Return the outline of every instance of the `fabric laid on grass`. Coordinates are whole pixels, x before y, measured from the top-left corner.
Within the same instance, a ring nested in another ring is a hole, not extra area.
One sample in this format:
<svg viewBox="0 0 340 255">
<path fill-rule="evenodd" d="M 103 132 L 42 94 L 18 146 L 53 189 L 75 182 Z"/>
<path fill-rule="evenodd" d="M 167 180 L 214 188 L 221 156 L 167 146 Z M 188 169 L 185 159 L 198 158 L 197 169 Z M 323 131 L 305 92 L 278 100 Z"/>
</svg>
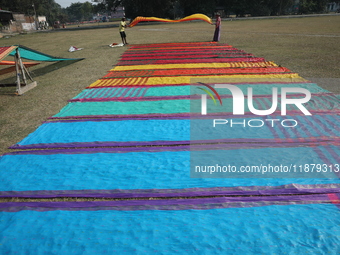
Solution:
<svg viewBox="0 0 340 255">
<path fill-rule="evenodd" d="M 238 58 L 208 58 L 204 59 L 200 58 L 194 59 L 182 59 L 162 60 L 146 60 L 126 61 L 118 61 L 120 62 L 116 65 L 118 66 L 135 65 L 146 65 L 167 64 L 177 64 L 198 63 L 218 63 L 239 62 L 263 62 L 266 60 L 263 58 L 247 57 L 240 57 Z"/>
<path fill-rule="evenodd" d="M 105 99 L 109 99 L 116 100 L 119 98 L 135 98 L 144 97 L 147 92 L 150 89 L 147 87 L 110 87 L 106 88 L 86 89 L 79 94 L 74 98 L 68 101 L 81 101 L 87 99 L 92 100 Z"/>
<path fill-rule="evenodd" d="M 193 116 L 200 115 L 200 99 L 194 99 L 196 108 L 192 108 L 192 100 L 185 99 L 181 100 L 169 100 L 147 101 L 128 101 L 124 102 L 116 101 L 90 102 L 71 102 L 62 109 L 58 114 L 54 115 L 51 119 L 55 118 L 76 117 L 99 117 L 112 115 L 112 117 L 128 117 L 134 115 L 143 115 L 151 117 L 154 116 L 165 117 L 168 115 L 188 117 Z M 315 114 L 318 113 L 328 114 L 333 113 L 339 113 L 339 102 L 335 101 L 322 101 L 318 102 L 314 100 L 309 102 L 306 107 L 310 112 Z M 206 115 L 209 116 L 221 115 L 232 116 L 233 98 L 223 98 L 223 106 L 215 106 L 211 99 L 207 101 L 207 108 L 212 110 Z M 256 107 L 263 109 L 270 109 L 266 102 L 271 100 L 268 98 L 259 98 L 256 103 Z M 287 110 L 287 114 L 294 115 L 300 115 L 303 113 L 294 105 L 288 105 Z M 252 116 L 247 105 L 245 102 L 245 113 Z M 274 113 L 279 114 L 280 105 L 278 105 L 277 109 Z M 327 96 L 325 100 L 329 100 Z M 320 107 L 313 107 L 316 105 Z"/>
<path fill-rule="evenodd" d="M 56 57 L 37 51 L 21 45 L 18 46 L 21 58 L 37 61 L 42 61 L 53 62 L 58 61 L 77 60 L 81 60 L 84 58 L 60 58 Z M 16 53 L 12 52 L 10 55 L 14 56 L 13 55 Z"/>
<path fill-rule="evenodd" d="M 203 86 L 200 84 L 193 84 L 189 86 L 155 86 L 145 87 L 141 86 L 129 87 L 116 87 L 100 88 L 86 89 L 69 101 L 100 101 L 104 99 L 119 100 L 125 98 L 130 98 L 136 100 L 139 98 L 144 98 L 148 100 L 152 100 L 152 98 L 165 99 L 175 99 L 175 97 L 186 99 L 196 91 L 193 91 L 193 87 L 197 88 Z M 308 89 L 313 94 L 317 96 L 320 95 L 335 97 L 327 91 L 316 84 L 312 83 L 262 83 L 253 84 L 249 83 L 247 84 L 233 84 L 242 90 L 243 94 L 247 95 L 247 88 L 251 86 L 254 95 L 266 95 L 272 93 L 272 88 L 277 87 L 279 92 L 283 87 L 296 87 Z M 231 91 L 224 89 L 216 89 L 220 95 L 231 95 Z M 197 96 L 203 91 L 197 90 Z M 214 87 L 214 83 L 209 85 Z"/>
<path fill-rule="evenodd" d="M 226 48 L 234 48 L 230 45 L 226 44 L 212 44 L 204 45 L 198 44 L 196 45 L 174 45 L 170 47 L 168 45 L 160 46 L 148 47 L 130 46 L 129 48 L 129 52 L 141 52 L 145 51 L 144 52 L 152 50 L 164 50 L 168 51 L 173 50 L 179 50 L 181 51 L 197 49 L 197 50 L 201 51 L 205 49 L 211 50 L 214 49 L 218 50 L 220 49 L 224 50 Z"/>
<path fill-rule="evenodd" d="M 129 146 L 147 144 L 161 145 L 184 144 L 222 142 L 228 143 L 247 142 L 262 143 L 266 146 L 276 143 L 283 143 L 290 148 L 296 144 L 308 146 L 309 143 L 324 142 L 331 144 L 340 142 L 340 131 L 338 123 L 340 123 L 340 117 L 333 115 L 323 115 L 319 116 L 281 116 L 261 117 L 256 119 L 265 123 L 269 120 L 277 119 L 275 128 L 267 124 L 257 128 L 247 126 L 240 128 L 239 125 L 217 125 L 213 127 L 213 120 L 206 119 L 188 120 L 135 120 L 113 121 L 52 122 L 43 124 L 34 132 L 21 141 L 16 145 L 9 148 L 16 149 L 47 148 L 62 148 L 118 146 Z M 282 121 L 286 121 L 291 119 L 297 121 L 298 125 L 293 128 L 286 128 L 281 125 Z M 245 118 L 245 124 L 254 119 L 252 118 Z M 233 119 L 234 122 L 241 122 L 237 119 Z"/>
<path fill-rule="evenodd" d="M 187 59 L 208 58 L 240 58 L 245 57 L 243 58 L 250 57 L 254 57 L 254 55 L 245 53 L 238 53 L 230 54 L 232 53 L 218 54 L 211 54 L 201 53 L 199 52 L 194 54 L 187 56 L 189 55 L 176 54 L 178 55 L 166 55 L 146 56 L 134 56 L 130 57 L 122 56 L 119 61 L 129 61 L 150 60 L 158 60 L 167 59 L 165 60 L 174 59 Z"/>
<path fill-rule="evenodd" d="M 124 53 L 121 57 L 121 59 L 139 57 L 165 57 L 182 56 L 186 56 L 189 58 L 194 54 L 196 54 L 201 55 L 206 57 L 212 54 L 214 54 L 218 56 L 221 55 L 236 55 L 234 54 L 242 55 L 246 55 L 253 56 L 253 55 L 240 50 L 228 48 L 221 50 L 205 50 L 201 51 L 197 50 L 187 51 L 159 51 L 133 52 L 129 51 Z"/>
<path fill-rule="evenodd" d="M 109 71 L 120 71 L 141 70 L 147 70 L 152 69 L 150 70 L 165 69 L 172 69 L 193 68 L 238 68 L 249 67 L 247 68 L 254 67 L 274 67 L 278 66 L 275 63 L 268 61 L 264 62 L 242 62 L 220 63 L 201 63 L 179 64 L 169 64 L 147 65 L 140 65 L 120 66 L 116 66 L 112 69 Z"/>
<path fill-rule="evenodd" d="M 30 210 L 24 210 L 17 212 L 0 212 L 0 221 L 7 223 L 0 225 L 2 250 L 4 254 L 27 253 L 33 251 L 37 254 L 49 253 L 82 254 L 152 254 L 156 253 L 167 254 L 246 254 L 330 254 L 334 255 L 339 253 L 340 231 L 338 225 L 340 224 L 339 209 L 334 204 L 305 204 L 301 205 L 277 205 L 247 208 L 229 208 L 198 210 L 182 210 L 178 211 L 164 210 L 148 210 L 126 211 L 113 210 L 75 211 L 56 210 L 43 212 Z"/>
<path fill-rule="evenodd" d="M 215 42 L 171 42 L 167 43 L 156 43 L 142 44 L 138 44 L 130 45 L 129 49 L 135 49 L 150 48 L 159 47 L 163 47 L 168 46 L 166 47 L 191 46 L 210 46 L 219 45 Z M 226 44 L 224 45 L 228 45 L 228 46 L 230 45 Z"/>
<path fill-rule="evenodd" d="M 128 201 L 124 200 L 116 201 L 98 201 L 54 202 L 6 202 L 0 204 L 0 212 L 18 212 L 24 209 L 26 210 L 39 211 L 52 211 L 56 210 L 73 211 L 106 210 L 125 211 L 157 210 L 161 211 L 168 210 L 203 210 L 229 208 L 243 208 L 267 206 L 277 205 L 324 204 L 333 203 L 336 207 L 339 203 L 340 193 L 326 193 L 311 194 L 292 194 L 293 196 L 279 194 L 270 196 L 251 196 L 237 197 L 214 197 L 206 198 L 159 200 L 155 200 L 151 201 L 147 200 L 132 200 Z"/>
<path fill-rule="evenodd" d="M 210 48 L 203 48 L 205 49 L 197 48 L 175 49 L 162 49 L 138 50 L 134 50 L 136 51 L 130 50 L 127 51 L 120 57 L 125 58 L 123 57 L 140 56 L 166 56 L 177 55 L 181 54 L 190 56 L 197 54 L 248 54 L 251 56 L 255 56 L 244 51 L 233 48 L 226 48 L 228 47 L 220 48 L 214 48 L 208 47 Z"/>
<path fill-rule="evenodd" d="M 226 74 L 218 75 L 197 75 L 193 76 L 163 77 L 138 77 L 126 78 L 104 79 L 100 79 L 88 86 L 88 88 L 101 87 L 126 86 L 149 86 L 172 85 L 187 85 L 192 84 L 192 79 L 203 80 L 207 83 L 211 83 L 209 79 L 216 81 L 212 83 L 233 83 L 240 82 L 238 83 L 257 82 L 273 82 L 271 83 L 280 82 L 305 82 L 306 80 L 302 78 L 296 73 L 284 73 L 282 74 L 234 74 L 224 75 Z"/>
<path fill-rule="evenodd" d="M 205 68 L 199 69 L 178 69 L 170 70 L 172 69 L 158 70 L 145 70 L 123 71 L 116 71 L 110 72 L 102 78 L 114 78 L 137 77 L 153 77 L 176 76 L 183 76 L 192 75 L 196 76 L 203 75 L 213 75 L 236 74 L 265 74 L 288 73 L 293 73 L 289 69 L 281 67 L 267 67 L 265 68 L 234 68 L 236 69 L 231 68 L 225 69 L 227 68 L 215 68 L 209 69 Z"/>
<path fill-rule="evenodd" d="M 209 178 L 190 178 L 190 151 L 175 151 L 110 153 L 116 148 L 105 148 L 99 149 L 61 150 L 57 151 L 43 150 L 30 151 L 25 154 L 15 153 L 5 155 L 0 158 L 0 196 L 25 196 L 26 192 L 31 192 L 30 196 L 41 196 L 45 194 L 62 195 L 70 195 L 72 190 L 82 190 L 80 193 L 85 195 L 87 189 L 100 196 L 108 195 L 113 197 L 130 196 L 143 196 L 147 193 L 151 196 L 168 196 L 167 189 L 179 189 L 202 188 L 214 188 L 210 191 L 198 190 L 197 196 L 202 192 L 216 195 L 216 187 L 261 186 L 276 186 L 294 184 L 304 185 L 327 184 L 340 184 L 340 172 L 335 172 L 305 173 L 304 178 L 266 178 L 266 174 L 257 173 L 257 178 L 250 178 L 250 173 L 239 173 L 240 178 L 229 178 L 226 172 L 224 178 L 215 178 L 211 173 L 205 173 Z M 249 149 L 211 150 L 196 151 L 203 160 L 219 153 L 227 153 L 223 159 L 231 165 L 238 167 L 245 165 L 288 165 L 321 164 L 334 165 L 339 162 L 340 146 L 316 146 L 313 147 L 271 148 Z M 179 194 L 184 196 L 189 190 L 178 190 Z M 223 189 L 218 189 L 218 194 L 223 194 Z M 148 150 L 153 148 L 142 148 Z M 77 196 L 81 196 L 77 191 Z"/>
</svg>

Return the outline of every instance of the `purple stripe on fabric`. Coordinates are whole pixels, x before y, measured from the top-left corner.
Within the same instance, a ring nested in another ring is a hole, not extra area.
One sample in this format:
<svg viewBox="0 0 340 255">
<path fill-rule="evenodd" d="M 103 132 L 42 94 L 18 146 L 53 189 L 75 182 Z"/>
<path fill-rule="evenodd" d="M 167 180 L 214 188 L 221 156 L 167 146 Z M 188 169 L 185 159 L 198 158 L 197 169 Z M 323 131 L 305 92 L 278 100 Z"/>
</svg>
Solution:
<svg viewBox="0 0 340 255">
<path fill-rule="evenodd" d="M 290 139 L 291 138 L 290 134 L 286 131 L 286 127 L 285 129 L 282 125 L 278 125 L 279 130 L 282 132 L 286 139 Z"/>
<path fill-rule="evenodd" d="M 333 136 L 337 136 L 336 135 L 331 129 L 330 130 L 328 126 L 323 123 L 323 121 L 322 121 L 318 118 L 323 118 L 320 116 L 313 116 L 313 120 L 319 124 L 319 125 L 316 126 L 319 127 L 324 131 L 325 131 L 329 134 Z M 329 123 L 332 124 L 334 123 Z"/>
<path fill-rule="evenodd" d="M 330 126 L 340 132 L 340 127 L 339 123 L 335 123 L 339 120 L 333 119 L 330 118 L 333 117 L 334 119 L 334 116 L 319 116 L 320 119 L 321 117 L 321 119 L 326 121 L 329 125 Z M 333 131 L 331 132 L 336 135 Z"/>
<path fill-rule="evenodd" d="M 279 136 L 275 128 L 274 129 L 274 125 L 268 125 L 268 127 L 270 130 L 275 139 L 279 139 Z M 268 116 L 268 119 L 274 119 L 270 116 Z"/>
<path fill-rule="evenodd" d="M 322 98 L 320 98 L 314 97 L 314 101 L 316 101 L 320 106 L 321 104 L 321 108 L 328 109 L 327 105 L 325 104 L 325 100 Z"/>
<path fill-rule="evenodd" d="M 338 193 L 340 192 L 340 184 L 320 184 L 306 185 L 288 184 L 290 185 L 272 186 L 248 186 L 226 187 L 200 188 L 172 189 L 142 189 L 122 190 L 118 189 L 110 190 L 47 190 L 25 191 L 0 191 L 0 197 L 15 197 L 38 198 L 70 197 L 87 197 L 98 198 L 102 197 L 109 198 L 127 198 L 170 197 L 188 197 L 211 196 L 231 196 L 276 195 L 303 194 L 315 194 Z"/>
<path fill-rule="evenodd" d="M 328 165 L 332 164 L 331 163 L 329 160 L 319 147 L 314 147 L 313 149 L 317 154 L 322 161 Z"/>
<path fill-rule="evenodd" d="M 96 93 L 95 98 L 100 98 L 105 94 L 106 90 L 107 89 L 104 89 L 100 91 L 97 91 L 97 95 Z"/>
<path fill-rule="evenodd" d="M 340 193 L 340 184 L 320 184 L 306 185 L 288 184 L 290 185 L 272 186 L 248 186 L 226 187 L 200 188 L 172 189 L 131 189 L 122 190 L 118 189 L 108 190 L 47 190 L 25 191 L 0 191 L 0 197 L 8 197 L 45 198 L 70 197 L 115 198 L 132 198 L 165 197 L 189 197 L 212 196 L 243 196 L 278 195 L 301 194 L 317 194 Z"/>
<path fill-rule="evenodd" d="M 245 197 L 227 197 L 207 198 L 193 199 L 141 200 L 102 201 L 70 202 L 14 202 L 0 203 L 0 210 L 4 211 L 35 210 L 41 211 L 42 210 L 70 210 L 74 211 L 83 210 L 122 210 L 126 211 L 133 210 L 174 210 L 197 209 L 207 209 L 235 207 L 247 207 L 269 205 L 293 203 L 291 204 L 320 203 L 331 203 L 328 194 L 314 194 L 312 195 L 277 196 Z"/>
<path fill-rule="evenodd" d="M 143 87 L 142 95 L 141 93 L 140 97 L 144 97 L 147 92 L 149 88 L 150 87 L 145 87 L 144 89 Z"/>
<path fill-rule="evenodd" d="M 190 151 L 211 150 L 231 150 L 236 149 L 259 148 L 265 148 L 269 146 L 273 146 L 277 148 L 284 147 L 295 147 L 300 144 L 306 147 L 313 147 L 319 145 L 319 141 L 304 142 L 300 142 L 294 143 L 290 141 L 272 144 L 274 143 L 218 143 L 202 144 L 200 143 L 194 144 L 191 142 L 190 146 L 189 144 L 165 145 L 158 145 L 142 147 L 137 147 L 133 146 L 127 147 L 103 147 L 81 148 L 74 147 L 66 148 L 56 148 L 52 147 L 51 149 L 39 149 L 33 150 L 29 149 L 22 151 L 16 151 L 4 154 L 5 155 L 22 155 L 29 154 L 38 155 L 65 154 L 76 154 L 85 153 L 89 154 L 98 153 L 119 153 L 134 152 L 145 151 L 149 152 L 172 151 L 185 151 L 192 150 Z M 340 143 L 331 141 L 334 144 L 339 145 Z"/>
<path fill-rule="evenodd" d="M 130 90 L 127 96 L 129 97 L 121 98 L 107 97 L 106 96 L 95 98 L 78 98 L 67 100 L 70 102 L 74 102 L 78 101 L 85 102 L 94 101 L 92 102 L 101 101 L 155 101 L 164 100 L 193 99 L 199 99 L 202 97 L 199 95 L 189 95 L 167 96 L 153 96 L 145 97 L 141 98 L 141 96 L 137 97 L 138 96 L 131 97 L 131 96 L 135 91 L 139 91 L 135 93 L 138 94 L 142 89 L 142 87 L 137 87 L 140 89 L 134 90 Z M 255 100 L 255 106 L 253 106 L 257 109 L 263 109 L 262 104 L 261 106 L 260 102 L 263 102 L 266 106 L 268 110 L 270 108 L 266 100 L 259 100 L 262 98 L 270 98 L 273 96 L 269 95 L 255 95 L 257 96 L 253 96 L 254 102 Z M 232 95 L 220 95 L 221 98 L 232 98 Z M 142 96 L 146 93 L 144 92 Z M 123 97 L 124 95 L 119 96 Z M 247 95 L 244 96 L 247 98 Z"/>
<path fill-rule="evenodd" d="M 340 210 L 340 195 L 339 193 L 335 194 L 337 193 L 331 193 L 333 194 L 328 194 L 329 197 L 332 203 Z"/>
<path fill-rule="evenodd" d="M 72 119 L 88 119 L 88 120 L 104 118 L 109 119 L 109 118 L 120 119 L 152 119 L 175 118 L 186 118 L 193 117 L 205 119 L 218 116 L 221 117 L 233 116 L 233 118 L 245 118 L 249 117 L 258 116 L 248 112 L 244 115 L 240 116 L 241 115 L 235 115 L 231 112 L 225 112 L 221 113 L 209 113 L 206 115 L 202 115 L 199 113 L 184 113 L 162 114 L 136 114 L 122 115 L 124 114 L 118 115 L 85 115 L 75 116 L 53 117 L 47 118 L 51 120 Z M 322 111 L 316 110 L 318 111 L 310 111 L 311 113 L 318 114 L 334 114 L 334 111 Z M 297 110 L 292 112 L 291 110 L 290 115 L 305 115 L 301 111 Z M 275 111 L 272 115 L 280 115 L 280 111 Z M 340 110 L 336 111 L 340 113 Z"/>
<path fill-rule="evenodd" d="M 259 98 L 259 102 L 261 106 L 260 110 L 261 109 L 265 109 L 264 110 L 270 109 L 270 107 L 268 101 L 267 102 L 266 98 L 261 98 L 260 100 Z M 264 107 L 262 105 L 263 103 Z"/>
<path fill-rule="evenodd" d="M 125 97 L 128 92 L 131 91 L 132 88 L 130 87 L 128 88 L 126 88 L 124 92 L 119 96 L 121 97 Z"/>
<path fill-rule="evenodd" d="M 315 123 L 314 123 L 309 120 L 310 119 L 306 117 L 305 119 L 304 117 L 304 119 L 310 127 L 313 127 L 313 130 L 318 134 L 321 136 L 325 135 L 316 127 L 315 128 Z"/>
<path fill-rule="evenodd" d="M 166 141 L 140 141 L 118 142 L 110 141 L 112 142 L 84 142 L 62 143 L 33 144 L 29 145 L 22 145 L 16 144 L 8 148 L 11 149 L 45 149 L 68 148 L 88 148 L 111 147 L 119 147 L 126 146 L 124 147 L 143 146 L 166 146 L 183 145 L 212 144 L 223 143 L 234 147 L 255 146 L 255 147 L 260 146 L 275 146 L 279 147 L 294 143 L 296 145 L 305 145 L 318 143 L 322 142 L 323 143 L 328 142 L 326 143 L 340 144 L 340 137 L 308 137 L 306 138 L 298 138 L 292 139 L 288 141 L 284 139 L 265 139 L 259 138 L 247 139 L 243 138 L 225 139 L 200 140 L 196 140 Z"/>
<path fill-rule="evenodd" d="M 300 125 L 299 126 L 301 130 L 300 133 L 300 135 L 302 130 L 308 137 L 312 137 L 313 136 L 310 131 L 306 128 L 305 123 L 304 121 L 301 125 L 301 120 L 305 120 L 306 117 L 300 116 L 296 116 L 297 120 L 299 120 Z M 302 134 L 301 136 L 303 136 Z"/>
<path fill-rule="evenodd" d="M 261 101 L 260 103 L 261 99 L 259 98 L 254 97 L 254 99 L 253 99 L 255 103 L 256 107 L 256 109 L 261 109 L 262 108 Z"/>
<path fill-rule="evenodd" d="M 138 87 L 140 88 L 135 88 L 133 92 L 128 96 L 131 97 L 139 98 L 139 95 L 142 90 L 142 87 Z"/>
<path fill-rule="evenodd" d="M 105 95 L 104 93 L 103 98 L 107 98 L 110 94 L 111 93 L 110 89 L 106 89 L 108 90 L 105 90 Z"/>
<path fill-rule="evenodd" d="M 311 81 L 302 81 L 300 82 L 250 82 L 244 83 L 231 82 L 227 84 L 230 84 L 240 86 L 254 85 L 279 84 L 289 84 L 287 85 L 296 84 L 314 84 L 309 82 Z M 197 84 L 167 84 L 147 85 L 138 85 L 136 86 L 141 86 L 146 88 L 159 87 L 165 87 L 172 86 L 170 87 L 183 86 L 196 86 L 200 84 L 195 83 Z M 137 85 L 127 85 L 121 86 L 123 85 L 118 85 L 116 86 L 107 86 L 104 88 L 111 88 L 109 87 L 119 88 L 134 87 Z M 86 87 L 86 89 L 103 89 L 103 87 Z M 213 86 L 216 84 L 226 84 L 224 83 L 205 83 L 212 86 Z"/>
<path fill-rule="evenodd" d="M 300 129 L 298 128 L 293 127 L 288 129 L 288 130 L 292 132 L 296 138 L 291 138 L 287 139 L 288 142 L 293 143 L 294 143 L 297 138 L 300 141 L 304 141 L 305 138 L 303 138 L 300 132 Z M 315 142 L 319 140 L 321 139 L 317 137 L 316 138 L 312 137 L 311 137 L 311 142 Z M 289 120 L 289 117 L 285 116 L 282 116 L 282 119 L 287 120 Z M 322 140 L 325 138 L 321 138 Z"/>
</svg>

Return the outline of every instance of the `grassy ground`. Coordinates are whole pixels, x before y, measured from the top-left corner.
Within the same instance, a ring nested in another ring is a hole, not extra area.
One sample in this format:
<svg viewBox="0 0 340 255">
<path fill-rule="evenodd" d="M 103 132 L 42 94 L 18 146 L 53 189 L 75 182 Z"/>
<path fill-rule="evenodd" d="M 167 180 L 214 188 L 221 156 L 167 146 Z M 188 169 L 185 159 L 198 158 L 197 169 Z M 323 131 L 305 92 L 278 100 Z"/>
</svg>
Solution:
<svg viewBox="0 0 340 255">
<path fill-rule="evenodd" d="M 20 44 L 54 56 L 86 59 L 61 68 L 57 65 L 49 65 L 49 72 L 40 69 L 48 67 L 46 64 L 30 69 L 38 83 L 37 87 L 21 96 L 14 96 L 15 88 L 0 88 L 0 154 L 8 152 L 7 147 L 18 142 L 32 132 L 45 120 L 56 113 L 67 104 L 67 100 L 77 95 L 87 86 L 101 77 L 116 64 L 120 56 L 127 48 L 123 47 L 111 48 L 107 46 L 112 42 L 121 43 L 117 27 L 101 29 L 41 32 L 0 39 L 0 46 Z M 340 76 L 338 60 L 340 59 L 340 16 L 328 16 L 324 17 L 284 19 L 222 21 L 221 43 L 227 43 L 253 54 L 258 57 L 262 57 L 297 72 L 304 78 L 320 81 L 319 85 L 334 92 L 340 93 Z M 127 39 L 130 44 L 138 44 L 176 42 L 198 42 L 211 41 L 215 27 L 203 22 L 190 22 L 188 23 L 143 25 L 139 25 L 127 30 Z M 70 45 L 85 49 L 72 53 L 68 52 Z"/>
</svg>

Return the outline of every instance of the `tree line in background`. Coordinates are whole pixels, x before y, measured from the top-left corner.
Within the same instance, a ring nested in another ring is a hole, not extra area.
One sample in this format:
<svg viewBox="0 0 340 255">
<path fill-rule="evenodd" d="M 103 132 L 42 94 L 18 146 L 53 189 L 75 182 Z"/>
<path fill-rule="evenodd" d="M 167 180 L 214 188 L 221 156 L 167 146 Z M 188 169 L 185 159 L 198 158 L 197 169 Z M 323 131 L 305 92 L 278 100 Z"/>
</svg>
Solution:
<svg viewBox="0 0 340 255">
<path fill-rule="evenodd" d="M 115 10 L 119 6 L 124 6 L 126 16 L 131 19 L 137 16 L 150 16 L 174 19 L 190 15 L 196 13 L 202 13 L 212 17 L 217 10 L 223 10 L 226 15 L 233 14 L 239 16 L 249 15 L 254 16 L 263 16 L 293 14 L 321 13 L 325 11 L 327 3 L 334 2 L 339 3 L 340 0 L 279 0 L 96 0 L 99 2 L 94 4 L 89 2 L 81 3 L 72 3 L 68 8 L 63 8 L 53 0 L 2 0 L 0 9 L 30 15 L 46 16 L 50 24 L 57 20 L 61 22 L 69 22 L 91 20 L 94 13 L 108 13 Z"/>
</svg>

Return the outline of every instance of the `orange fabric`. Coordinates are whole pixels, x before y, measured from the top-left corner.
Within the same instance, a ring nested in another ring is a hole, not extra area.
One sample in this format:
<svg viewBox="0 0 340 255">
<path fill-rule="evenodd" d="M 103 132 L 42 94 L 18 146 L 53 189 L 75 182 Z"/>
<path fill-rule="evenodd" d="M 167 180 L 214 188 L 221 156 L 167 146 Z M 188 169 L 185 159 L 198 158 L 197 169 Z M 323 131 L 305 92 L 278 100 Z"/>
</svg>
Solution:
<svg viewBox="0 0 340 255">
<path fill-rule="evenodd" d="M 169 22 L 179 22 L 195 20 L 202 20 L 210 24 L 212 24 L 212 22 L 210 18 L 203 14 L 193 14 L 182 19 L 176 20 L 165 19 L 154 17 L 145 17 L 139 16 L 132 21 L 129 25 L 129 27 L 132 27 L 136 25 L 140 22 L 145 21 L 150 21 Z"/>
</svg>

